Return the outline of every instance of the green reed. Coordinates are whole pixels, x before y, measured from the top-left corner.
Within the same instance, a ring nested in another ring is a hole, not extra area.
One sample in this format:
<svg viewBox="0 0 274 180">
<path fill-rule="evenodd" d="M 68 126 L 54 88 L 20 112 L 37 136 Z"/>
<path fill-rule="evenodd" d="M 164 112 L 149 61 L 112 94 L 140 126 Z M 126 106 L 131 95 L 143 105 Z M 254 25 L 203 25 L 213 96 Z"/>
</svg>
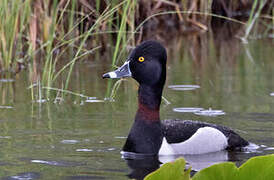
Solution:
<svg viewBox="0 0 274 180">
<path fill-rule="evenodd" d="M 68 89 L 71 76 L 75 63 L 83 57 L 87 55 L 100 48 L 100 46 L 95 47 L 90 50 L 85 50 L 84 45 L 86 44 L 87 38 L 98 35 L 98 31 L 97 30 L 103 22 L 110 21 L 112 24 L 112 17 L 114 13 L 118 11 L 118 9 L 127 1 L 124 1 L 111 8 L 107 7 L 105 11 L 98 17 L 93 25 L 85 32 L 79 36 L 71 35 L 77 28 L 80 23 L 82 23 L 87 16 L 85 16 L 77 21 L 76 23 L 69 23 L 69 28 L 68 32 L 58 39 L 58 43 L 53 48 L 52 44 L 55 30 L 50 31 L 50 39 L 47 43 L 46 54 L 46 61 L 43 67 L 43 72 L 42 81 L 43 87 L 46 91 L 46 97 L 49 98 L 51 92 L 54 88 L 53 86 L 57 79 L 62 75 L 66 75 L 65 81 L 63 86 L 64 90 L 59 92 L 65 93 L 69 91 L 66 90 Z M 70 61 L 62 66 L 60 70 L 56 71 L 56 63 L 68 49 L 68 47 L 75 47 L 76 51 Z M 53 55 L 55 50 L 59 49 L 60 47 L 62 50 L 59 55 L 55 56 Z M 74 15 L 70 14 L 70 22 L 74 21 Z M 56 22 L 56 16 L 53 16 L 52 22 Z M 76 13 L 72 8 L 69 12 Z M 58 25 L 53 25 L 53 29 Z M 80 42 L 78 46 L 76 42 Z M 71 6 L 73 9 L 76 6 Z"/>
<path fill-rule="evenodd" d="M 78 59 L 82 56 L 80 54 L 87 39 L 92 33 L 96 28 L 98 26 L 103 22 L 107 20 L 108 20 L 109 17 L 112 16 L 113 13 L 117 11 L 117 9 L 125 2 L 122 2 L 111 9 L 107 11 L 103 12 L 104 13 L 100 16 L 98 18 L 95 22 L 93 26 L 86 32 L 82 40 L 81 41 L 80 46 L 79 46 L 77 51 L 74 57 L 70 63 L 70 70 L 69 70 L 65 85 L 65 89 L 67 89 L 70 80 L 72 69 L 77 59 Z M 61 72 L 65 69 L 61 69 L 63 70 L 59 72 Z"/>
<path fill-rule="evenodd" d="M 250 34 L 252 29 L 254 30 L 255 25 L 257 22 L 263 8 L 267 2 L 267 0 L 254 0 L 251 11 L 249 17 L 249 18 L 246 25 L 245 33 L 244 37 L 242 37 L 243 42 L 247 43 L 247 39 Z"/>
<path fill-rule="evenodd" d="M 125 31 L 126 33 L 126 28 L 127 22 L 130 23 L 128 26 L 129 27 L 131 32 L 135 31 L 134 30 L 134 22 L 135 16 L 134 18 L 136 4 L 136 0 L 131 0 L 133 1 L 127 0 L 126 3 L 123 8 L 123 14 L 122 14 L 120 26 L 118 31 L 116 43 L 115 48 L 113 55 L 112 62 L 112 66 L 114 66 L 116 62 L 118 55 L 119 50 L 120 52 L 121 44 L 124 48 L 127 44 L 127 40 L 126 39 L 127 37 Z M 122 41 L 122 44 L 121 43 Z"/>
<path fill-rule="evenodd" d="M 26 25 L 29 19 L 30 15 L 30 5 L 29 7 L 30 1 L 28 0 L 24 2 L 17 0 L 12 1 L 7 0 L 2 0 L 0 4 L 0 69 L 3 71 L 15 71 L 14 67 L 17 59 L 18 61 L 20 58 L 19 52 L 15 51 L 17 47 L 22 47 L 20 40 L 17 44 L 16 41 L 22 37 L 22 33 L 27 27 Z"/>
<path fill-rule="evenodd" d="M 178 2 L 172 1 L 162 1 L 162 6 L 174 7 L 174 11 L 157 10 L 152 14 L 146 12 L 144 21 L 136 25 L 137 18 L 141 16 L 139 14 L 140 3 L 149 3 L 144 1 L 130 0 L 108 0 L 104 1 L 96 0 L 93 8 L 85 1 L 70 0 L 66 1 L 50 0 L 43 1 L 39 0 L 34 1 L 28 0 L 23 1 L 19 0 L 2 0 L 0 4 L 0 71 L 7 71 L 14 72 L 20 62 L 27 65 L 30 77 L 31 95 L 32 99 L 50 98 L 54 88 L 63 89 L 59 92 L 65 93 L 69 91 L 71 78 L 76 62 L 82 59 L 86 56 L 100 49 L 102 43 L 99 36 L 116 33 L 115 41 L 107 43 L 113 48 L 112 66 L 116 65 L 117 61 L 121 59 L 125 53 L 127 45 L 135 45 L 136 34 L 139 33 L 144 24 L 148 21 L 158 16 L 177 14 L 180 20 L 185 20 L 189 15 L 203 17 L 202 20 L 207 20 L 214 16 L 245 25 L 245 34 L 243 39 L 247 39 L 256 26 L 263 8 L 267 1 L 263 0 L 255 0 L 247 23 L 226 17 L 221 16 L 211 13 L 211 9 L 212 0 L 202 2 L 195 0 L 190 3 L 197 4 L 198 9 L 189 11 L 189 4 L 185 1 Z M 93 45 L 90 49 L 86 49 L 87 40 L 92 41 Z M 62 66 L 57 69 L 57 65 L 62 59 Z M 91 21 L 86 24 L 85 29 L 83 27 L 87 20 Z M 120 83 L 113 89 L 118 89 Z M 34 90 L 34 88 L 38 88 L 40 92 Z M 112 89 L 108 88 L 109 95 Z M 89 8 L 89 12 L 83 10 Z M 115 95 L 114 90 L 111 95 Z"/>
</svg>

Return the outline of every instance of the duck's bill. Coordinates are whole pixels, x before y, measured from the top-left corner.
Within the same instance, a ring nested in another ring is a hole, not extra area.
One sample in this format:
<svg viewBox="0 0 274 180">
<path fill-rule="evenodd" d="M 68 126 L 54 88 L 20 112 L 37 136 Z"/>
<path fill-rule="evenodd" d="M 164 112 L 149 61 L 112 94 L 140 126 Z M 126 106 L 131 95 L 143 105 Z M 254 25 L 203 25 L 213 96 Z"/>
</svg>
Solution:
<svg viewBox="0 0 274 180">
<path fill-rule="evenodd" d="M 105 73 L 103 76 L 103 78 L 116 78 L 131 77 L 132 74 L 131 73 L 129 65 L 129 61 L 126 61 L 123 65 L 116 70 L 111 72 Z"/>
</svg>

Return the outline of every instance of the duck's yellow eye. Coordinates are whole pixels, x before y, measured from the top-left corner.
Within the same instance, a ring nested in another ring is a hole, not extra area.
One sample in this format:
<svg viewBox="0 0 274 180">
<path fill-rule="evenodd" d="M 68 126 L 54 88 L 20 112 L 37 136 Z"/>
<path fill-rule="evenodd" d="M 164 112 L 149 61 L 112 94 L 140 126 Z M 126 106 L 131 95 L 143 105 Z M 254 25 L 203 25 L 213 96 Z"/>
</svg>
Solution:
<svg viewBox="0 0 274 180">
<path fill-rule="evenodd" d="M 139 62 L 143 62 L 144 61 L 144 57 L 140 56 L 142 57 L 139 57 L 138 60 Z"/>
</svg>

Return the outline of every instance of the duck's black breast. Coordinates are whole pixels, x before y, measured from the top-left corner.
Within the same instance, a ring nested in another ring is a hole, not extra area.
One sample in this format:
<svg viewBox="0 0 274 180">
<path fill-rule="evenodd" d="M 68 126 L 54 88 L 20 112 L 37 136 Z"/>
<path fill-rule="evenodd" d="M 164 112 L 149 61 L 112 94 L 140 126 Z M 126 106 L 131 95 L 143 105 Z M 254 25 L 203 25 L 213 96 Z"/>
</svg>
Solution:
<svg viewBox="0 0 274 180">
<path fill-rule="evenodd" d="M 196 121 L 184 120 L 175 119 L 173 120 L 165 120 L 161 121 L 163 135 L 166 137 L 168 143 L 179 143 L 185 141 L 191 137 L 199 128 L 207 127 L 211 127 L 217 129 L 223 133 L 227 138 L 228 142 L 228 146 L 227 149 L 232 150 L 234 149 L 243 147 L 248 145 L 249 143 L 241 137 L 231 129 L 227 127 L 214 124 Z"/>
</svg>

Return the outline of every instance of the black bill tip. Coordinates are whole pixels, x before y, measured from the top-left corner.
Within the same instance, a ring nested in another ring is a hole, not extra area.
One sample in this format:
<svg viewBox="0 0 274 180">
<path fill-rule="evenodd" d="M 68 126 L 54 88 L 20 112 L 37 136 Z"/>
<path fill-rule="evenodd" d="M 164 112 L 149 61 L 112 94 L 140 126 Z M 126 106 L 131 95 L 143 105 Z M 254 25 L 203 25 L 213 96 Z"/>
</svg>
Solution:
<svg viewBox="0 0 274 180">
<path fill-rule="evenodd" d="M 102 78 L 105 79 L 106 78 L 110 78 L 110 77 L 109 73 L 105 73 L 107 74 L 103 74 Z"/>
</svg>

